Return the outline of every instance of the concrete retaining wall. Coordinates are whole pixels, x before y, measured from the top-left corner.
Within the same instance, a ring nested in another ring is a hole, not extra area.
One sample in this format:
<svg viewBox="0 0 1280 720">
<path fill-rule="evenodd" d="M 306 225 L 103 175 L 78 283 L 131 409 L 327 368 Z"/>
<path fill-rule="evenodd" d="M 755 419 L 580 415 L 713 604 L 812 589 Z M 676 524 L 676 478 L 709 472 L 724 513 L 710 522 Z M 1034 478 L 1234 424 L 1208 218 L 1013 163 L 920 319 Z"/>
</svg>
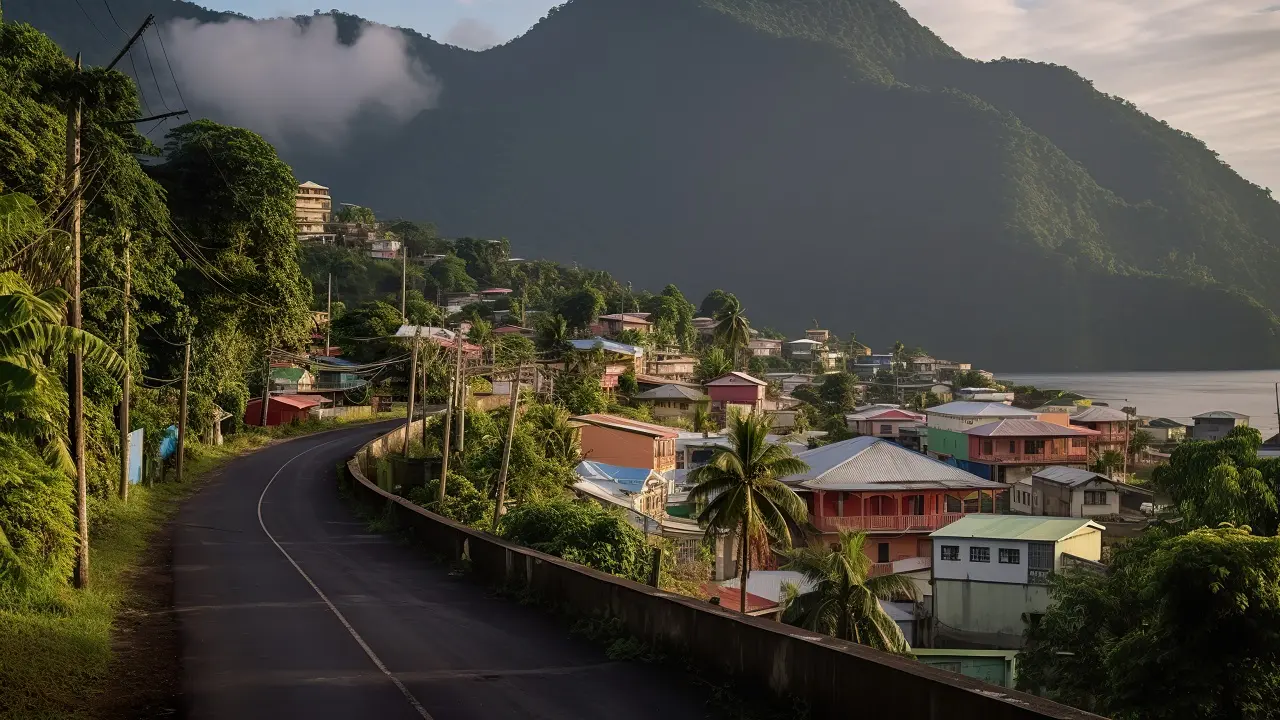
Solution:
<svg viewBox="0 0 1280 720">
<path fill-rule="evenodd" d="M 348 463 L 348 481 L 356 501 L 394 516 L 396 522 L 432 553 L 453 561 L 468 555 L 473 579 L 491 586 L 521 588 L 572 616 L 620 618 L 629 633 L 670 655 L 688 658 L 711 674 L 735 678 L 747 687 L 767 687 L 779 696 L 805 699 L 816 718 L 889 717 L 899 720 L 986 720 L 1083 719 L 1097 716 L 851 643 L 793 628 L 776 622 L 749 617 L 690 598 L 671 594 L 518 546 L 434 514 L 377 487 L 364 476 L 361 457 L 400 447 L 401 428 L 371 443 Z"/>
</svg>

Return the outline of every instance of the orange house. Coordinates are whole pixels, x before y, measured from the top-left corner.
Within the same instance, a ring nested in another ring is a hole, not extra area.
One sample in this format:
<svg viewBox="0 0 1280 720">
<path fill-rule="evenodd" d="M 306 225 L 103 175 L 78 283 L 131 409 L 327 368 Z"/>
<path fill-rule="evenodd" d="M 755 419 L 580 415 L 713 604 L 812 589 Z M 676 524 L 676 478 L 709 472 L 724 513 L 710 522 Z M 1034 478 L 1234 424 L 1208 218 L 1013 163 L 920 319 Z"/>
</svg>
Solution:
<svg viewBox="0 0 1280 720">
<path fill-rule="evenodd" d="M 582 453 L 585 460 L 630 468 L 649 468 L 659 473 L 664 473 L 675 469 L 675 440 L 680 434 L 672 428 L 606 414 L 590 414 L 571 418 L 571 422 L 579 428 Z"/>
</svg>

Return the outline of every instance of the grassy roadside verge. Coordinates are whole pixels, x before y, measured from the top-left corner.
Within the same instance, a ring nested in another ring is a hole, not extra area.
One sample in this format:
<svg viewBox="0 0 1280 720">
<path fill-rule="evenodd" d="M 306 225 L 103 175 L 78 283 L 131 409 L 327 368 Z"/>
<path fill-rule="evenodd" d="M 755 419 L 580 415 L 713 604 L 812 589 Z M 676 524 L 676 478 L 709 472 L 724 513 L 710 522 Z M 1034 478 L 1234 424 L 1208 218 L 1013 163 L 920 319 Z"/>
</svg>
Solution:
<svg viewBox="0 0 1280 720">
<path fill-rule="evenodd" d="M 396 412 L 349 423 L 336 420 L 313 422 L 230 436 L 222 447 L 194 445 L 188 449 L 187 482 L 132 487 L 128 504 L 113 500 L 99 504 L 91 528 L 91 585 L 81 592 L 67 587 L 57 588 L 16 608 L 0 609 L 0 719 L 87 718 L 107 716 L 140 717 L 130 709 L 118 707 L 119 702 L 103 702 L 97 697 L 123 674 L 133 682 L 177 682 L 178 667 L 172 668 L 175 678 L 131 677 L 130 667 L 117 668 L 115 648 L 131 639 L 118 637 L 122 627 L 132 636 L 166 611 L 171 599 L 166 563 L 168 539 L 165 526 L 181 503 L 226 462 L 278 440 L 358 424 L 394 419 Z M 167 584 L 164 588 L 155 588 L 156 581 Z"/>
</svg>

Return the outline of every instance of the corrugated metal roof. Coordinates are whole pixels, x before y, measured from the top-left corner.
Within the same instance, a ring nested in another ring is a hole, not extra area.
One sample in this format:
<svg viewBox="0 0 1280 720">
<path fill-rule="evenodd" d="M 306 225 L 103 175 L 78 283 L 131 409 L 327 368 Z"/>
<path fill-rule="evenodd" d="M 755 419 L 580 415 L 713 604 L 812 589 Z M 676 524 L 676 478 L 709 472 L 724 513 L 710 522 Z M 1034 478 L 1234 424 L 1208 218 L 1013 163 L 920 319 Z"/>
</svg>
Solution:
<svg viewBox="0 0 1280 720">
<path fill-rule="evenodd" d="M 979 514 L 969 514 L 929 535 L 935 538 L 973 538 L 1003 540 L 1048 541 L 1057 542 L 1073 535 L 1085 528 L 1104 530 L 1104 526 L 1085 518 L 1033 517 L 1029 516 Z"/>
<path fill-rule="evenodd" d="M 1161 428 L 1167 428 L 1171 429 L 1176 428 L 1186 428 L 1186 424 L 1166 417 L 1162 417 L 1151 420 L 1147 424 L 1148 427 Z"/>
<path fill-rule="evenodd" d="M 785 482 L 810 489 L 831 490 L 988 489 L 1004 489 L 1005 485 L 980 478 L 965 471 L 879 438 L 863 436 L 801 452 L 797 456 L 809 465 L 809 472 L 784 478 Z"/>
<path fill-rule="evenodd" d="M 679 432 L 672 428 L 611 415 L 603 414 L 589 414 L 570 418 L 570 420 L 583 424 L 587 424 L 633 432 L 664 439 L 674 439 L 679 437 Z"/>
<path fill-rule="evenodd" d="M 994 402 L 956 401 L 927 409 L 926 414 L 937 414 L 966 417 L 982 417 L 1029 418 L 1033 419 L 1037 417 L 1037 413 L 1001 403 Z"/>
<path fill-rule="evenodd" d="M 1097 479 L 1112 482 L 1109 478 L 1103 475 L 1083 469 L 1060 466 L 1050 466 L 1033 473 L 1033 477 L 1045 480 L 1069 487 L 1077 487 Z"/>
<path fill-rule="evenodd" d="M 598 337 L 587 339 L 576 339 L 568 341 L 575 350 L 585 351 L 596 349 L 601 349 L 616 353 L 638 357 L 643 356 L 644 352 L 642 348 Z"/>
<path fill-rule="evenodd" d="M 624 314 L 617 314 L 600 315 L 599 319 L 604 320 L 612 320 L 630 323 L 649 325 L 652 324 L 643 316 L 628 313 Z"/>
<path fill-rule="evenodd" d="M 737 371 L 733 371 L 706 383 L 707 386 L 733 384 L 729 379 L 732 377 L 749 382 L 749 383 L 766 387 L 768 383 L 743 372 Z"/>
<path fill-rule="evenodd" d="M 274 395 L 270 398 L 272 402 L 276 402 L 296 408 L 301 409 L 306 409 L 320 405 L 319 401 L 302 396 L 294 395 Z M 259 399 L 259 407 L 262 405 Z"/>
<path fill-rule="evenodd" d="M 1215 410 L 1193 416 L 1193 419 L 1241 419 L 1248 420 L 1250 416 L 1232 411 L 1222 410 Z"/>
<path fill-rule="evenodd" d="M 575 472 L 583 479 L 599 483 L 614 483 L 631 493 L 638 493 L 642 491 L 649 477 L 655 474 L 653 470 L 648 468 L 636 468 L 619 466 L 584 460 L 575 468 Z"/>
<path fill-rule="evenodd" d="M 926 418 L 923 414 L 917 413 L 896 408 L 884 408 L 873 410 L 851 414 L 846 416 L 847 420 L 863 421 L 878 420 L 907 420 L 919 422 L 925 422 Z"/>
<path fill-rule="evenodd" d="M 1071 422 L 1123 422 L 1128 420 L 1129 416 L 1125 413 L 1121 411 L 1110 407 L 1102 406 L 1091 406 L 1080 410 L 1071 414 L 1070 419 Z"/>
<path fill-rule="evenodd" d="M 707 399 L 706 395 L 693 388 L 682 385 L 666 384 L 635 395 L 632 399 L 645 400 L 662 400 L 666 399 L 685 400 L 699 402 Z"/>
<path fill-rule="evenodd" d="M 1084 428 L 1067 426 L 1040 420 L 1014 419 L 1005 419 L 975 427 L 964 432 L 968 435 L 990 437 L 1079 437 L 1099 435 L 1099 431 Z"/>
</svg>

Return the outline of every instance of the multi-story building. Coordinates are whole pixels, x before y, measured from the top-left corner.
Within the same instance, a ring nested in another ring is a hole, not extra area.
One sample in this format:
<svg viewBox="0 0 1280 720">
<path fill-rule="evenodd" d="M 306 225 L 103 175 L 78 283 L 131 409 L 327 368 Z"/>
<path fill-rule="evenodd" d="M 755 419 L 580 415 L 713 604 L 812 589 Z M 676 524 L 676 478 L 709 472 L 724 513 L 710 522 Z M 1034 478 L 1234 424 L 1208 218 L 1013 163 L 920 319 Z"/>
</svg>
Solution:
<svg viewBox="0 0 1280 720">
<path fill-rule="evenodd" d="M 634 468 L 648 468 L 662 475 L 675 470 L 675 439 L 679 437 L 678 431 L 667 427 L 606 414 L 591 414 L 571 418 L 571 422 L 579 428 L 581 449 L 584 459 L 599 463 Z"/>
<path fill-rule="evenodd" d="M 726 374 L 706 383 L 705 387 L 711 401 L 711 412 L 718 422 L 724 424 L 732 411 L 736 409 L 745 412 L 753 412 L 762 410 L 766 397 L 767 383 L 748 374 L 735 371 Z"/>
<path fill-rule="evenodd" d="M 1049 466 L 1059 465 L 1086 468 L 1092 453 L 1091 441 L 1099 435 L 1097 431 L 1039 420 L 1008 418 L 966 430 L 968 449 L 967 470 L 987 479 L 1008 484 L 1015 484 L 1028 479 L 1037 471 Z M 1014 507 L 1021 512 L 1028 508 Z"/>
<path fill-rule="evenodd" d="M 402 250 L 402 244 L 400 241 L 391 239 L 377 239 L 369 242 L 368 249 L 368 253 L 369 257 L 379 259 L 394 259 L 399 258 Z"/>
<path fill-rule="evenodd" d="M 864 548 L 873 562 L 890 562 L 910 557 L 930 557 L 928 534 L 963 517 L 966 513 L 991 512 L 1001 505 L 997 496 L 1008 491 L 1006 486 L 983 479 L 880 438 L 860 437 L 807 450 L 796 455 L 810 467 L 806 472 L 781 479 L 805 499 L 814 526 L 824 533 L 837 533 L 843 530 L 867 531 L 872 536 Z"/>
<path fill-rule="evenodd" d="M 1103 526 L 1086 518 L 1058 518 L 1005 515 L 969 515 L 931 534 L 933 601 L 935 646 L 989 647 L 1017 649 L 1024 646 L 1026 629 L 1040 620 L 1049 607 L 1049 576 L 1070 565 L 1100 569 Z"/>
<path fill-rule="evenodd" d="M 326 228 L 332 217 L 332 200 L 328 188 L 313 182 L 307 181 L 299 185 L 295 197 L 295 219 L 299 239 L 332 243 L 336 237 Z"/>
<path fill-rule="evenodd" d="M 630 399 L 637 404 L 648 406 L 654 419 L 660 421 L 674 418 L 687 420 L 692 419 L 699 406 L 708 401 L 708 397 L 695 388 L 684 385 L 668 384 L 639 393 Z"/>
<path fill-rule="evenodd" d="M 782 353 L 782 340 L 757 337 L 753 337 L 748 343 L 747 349 L 750 355 L 758 357 L 781 357 Z"/>
<path fill-rule="evenodd" d="M 1002 419 L 1011 418 L 1034 420 L 1039 419 L 1037 413 L 998 402 L 957 401 L 926 409 L 929 455 L 967 470 L 969 446 L 968 437 L 964 434 L 967 430 Z"/>
<path fill-rule="evenodd" d="M 669 380 L 684 381 L 692 379 L 699 359 L 695 357 L 676 352 L 655 351 L 647 354 L 645 374 Z"/>
<path fill-rule="evenodd" d="M 1110 450 L 1123 451 L 1127 448 L 1131 433 L 1130 424 L 1132 417 L 1125 412 L 1106 406 L 1095 405 L 1080 408 L 1069 416 L 1070 425 L 1097 431 L 1098 435 L 1092 438 L 1093 447 L 1100 451 Z"/>
<path fill-rule="evenodd" d="M 1234 427 L 1249 424 L 1249 416 L 1231 411 L 1220 410 L 1203 413 L 1192 417 L 1194 424 L 1189 432 L 1192 440 L 1216 440 L 1224 438 Z"/>
</svg>

